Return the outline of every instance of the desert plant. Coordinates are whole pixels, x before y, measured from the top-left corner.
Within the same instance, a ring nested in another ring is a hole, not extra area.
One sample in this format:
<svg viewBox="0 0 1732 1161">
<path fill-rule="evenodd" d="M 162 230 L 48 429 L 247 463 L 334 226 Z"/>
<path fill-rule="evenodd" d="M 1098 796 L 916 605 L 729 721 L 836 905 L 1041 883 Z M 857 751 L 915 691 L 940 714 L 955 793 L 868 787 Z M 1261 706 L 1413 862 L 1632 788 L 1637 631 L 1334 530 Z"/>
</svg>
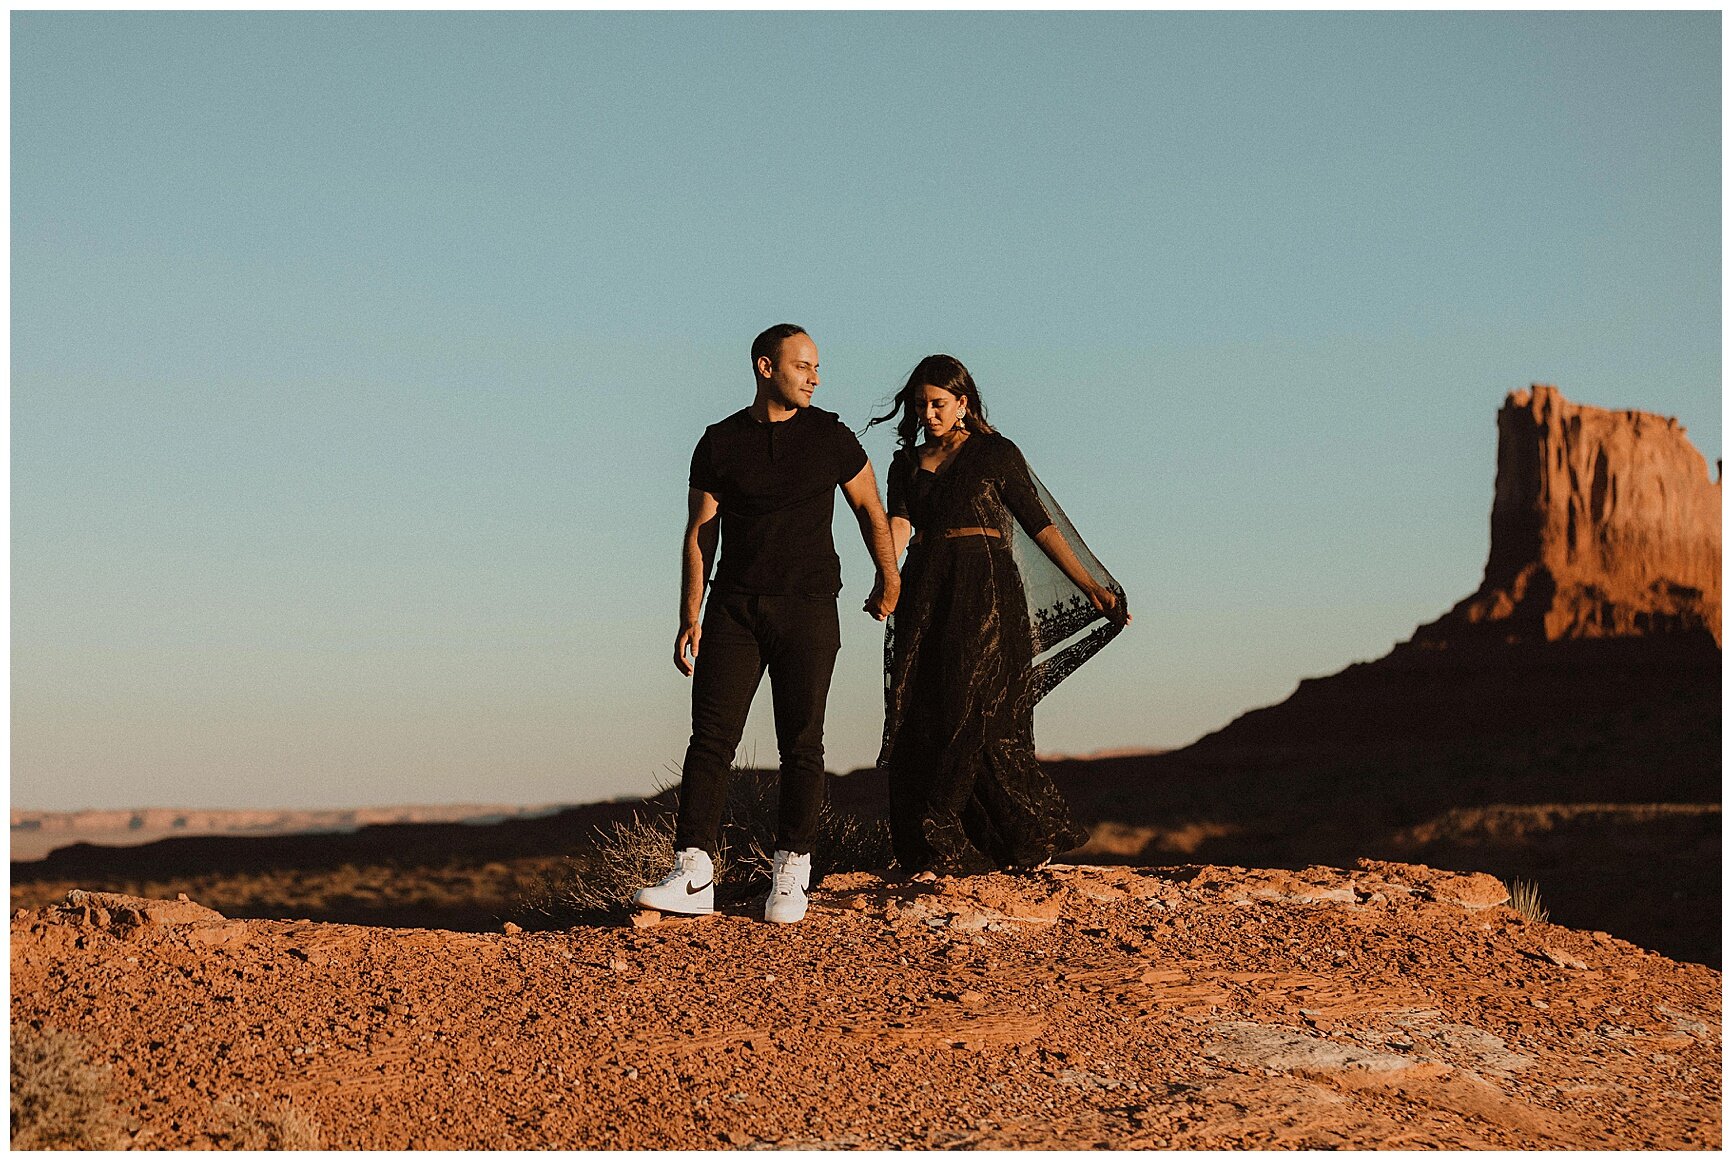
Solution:
<svg viewBox="0 0 1732 1161">
<path fill-rule="evenodd" d="M 779 787 L 775 776 L 753 771 L 735 771 L 723 820 L 722 842 L 729 856 L 729 869 L 717 874 L 742 896 L 767 887 L 774 856 L 779 804 Z M 832 872 L 855 870 L 880 870 L 889 867 L 892 856 L 887 822 L 880 820 L 866 820 L 835 810 L 826 802 L 820 809 L 813 853 L 813 883 Z"/>
<path fill-rule="evenodd" d="M 520 910 L 560 921 L 596 918 L 625 909 L 634 889 L 656 881 L 672 864 L 676 814 L 663 810 L 597 829 L 582 848 L 520 901 Z M 736 768 L 732 771 L 716 857 L 717 898 L 724 902 L 741 900 L 764 888 L 773 859 L 777 821 L 779 789 L 775 773 Z M 888 826 L 881 821 L 859 819 L 824 805 L 820 811 L 817 840 L 813 853 L 813 882 L 834 871 L 883 869 L 891 860 Z"/>
<path fill-rule="evenodd" d="M 629 821 L 612 823 L 596 830 L 576 856 L 568 857 L 541 890 L 542 900 L 530 903 L 530 909 L 555 917 L 572 912 L 587 915 L 598 915 L 624 906 L 632 890 L 657 880 L 673 864 L 674 815 L 662 813 L 647 815 L 635 813 Z M 718 852 L 716 864 L 718 882 L 726 866 L 726 852 Z"/>
<path fill-rule="evenodd" d="M 108 1104 L 109 1078 L 106 1071 L 89 1063 L 85 1046 L 76 1037 L 49 1026 L 39 1027 L 16 1021 L 11 1026 L 11 1147 L 16 1150 L 76 1149 L 81 1150 L 120 1149 L 124 1138 L 116 1111 Z"/>
<path fill-rule="evenodd" d="M 1535 922 L 1547 922 L 1549 918 L 1549 911 L 1543 907 L 1538 887 L 1536 883 L 1520 879 L 1516 879 L 1506 884 L 1510 894 L 1509 906 L 1528 920 Z"/>
<path fill-rule="evenodd" d="M 293 1151 L 322 1149 L 319 1126 L 310 1116 L 284 1100 L 271 1100 L 258 1093 L 225 1099 L 214 1107 L 215 1123 L 210 1135 L 218 1148 L 237 1150 L 270 1150 Z"/>
</svg>

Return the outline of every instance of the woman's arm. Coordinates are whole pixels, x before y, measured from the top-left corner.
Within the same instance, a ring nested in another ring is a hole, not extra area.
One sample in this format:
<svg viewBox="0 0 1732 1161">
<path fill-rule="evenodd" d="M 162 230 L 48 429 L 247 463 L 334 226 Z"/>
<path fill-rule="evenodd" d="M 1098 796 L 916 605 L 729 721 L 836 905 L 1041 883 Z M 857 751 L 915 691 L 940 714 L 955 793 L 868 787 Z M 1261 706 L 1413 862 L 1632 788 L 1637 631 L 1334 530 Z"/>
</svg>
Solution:
<svg viewBox="0 0 1732 1161">
<path fill-rule="evenodd" d="M 1111 590 L 1099 584 L 1081 563 L 1057 526 L 1051 523 L 1033 537 L 1045 553 L 1076 586 L 1083 591 L 1098 610 L 1111 614 L 1118 606 L 1117 595 Z M 1126 613 L 1123 620 L 1128 623 L 1132 618 Z"/>
<path fill-rule="evenodd" d="M 913 527 L 911 523 L 905 516 L 894 515 L 889 518 L 889 526 L 893 549 L 893 558 L 900 561 L 913 533 Z"/>
<path fill-rule="evenodd" d="M 1086 595 L 1097 609 L 1115 617 L 1119 602 L 1116 594 L 1098 583 L 1082 564 L 1040 500 L 1030 471 L 1022 454 L 1015 444 L 1001 436 L 1002 445 L 1008 458 L 999 483 L 1000 494 L 1015 519 L 1059 569 Z M 1124 621 L 1128 623 L 1130 616 L 1124 613 Z"/>
<path fill-rule="evenodd" d="M 886 508 L 892 542 L 892 559 L 900 562 L 913 533 L 908 507 L 908 491 L 911 472 L 911 452 L 905 448 L 897 451 L 893 457 L 887 475 L 887 497 Z"/>
</svg>

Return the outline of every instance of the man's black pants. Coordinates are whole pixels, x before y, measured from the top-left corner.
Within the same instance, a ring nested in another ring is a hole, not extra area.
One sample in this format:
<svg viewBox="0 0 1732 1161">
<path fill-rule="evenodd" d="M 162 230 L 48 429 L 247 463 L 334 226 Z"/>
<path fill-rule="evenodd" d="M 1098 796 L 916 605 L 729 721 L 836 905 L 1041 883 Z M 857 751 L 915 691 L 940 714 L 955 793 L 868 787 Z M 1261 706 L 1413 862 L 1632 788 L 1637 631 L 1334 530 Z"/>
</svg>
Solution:
<svg viewBox="0 0 1732 1161">
<path fill-rule="evenodd" d="M 823 724 L 828 691 L 840 642 L 836 599 L 777 595 L 711 594 L 704 616 L 693 680 L 693 730 L 682 771 L 675 849 L 697 846 L 714 855 L 726 801 L 728 777 L 754 695 L 766 670 L 770 677 L 780 761 L 780 785 L 777 848 L 796 853 L 811 852 L 824 795 Z"/>
</svg>

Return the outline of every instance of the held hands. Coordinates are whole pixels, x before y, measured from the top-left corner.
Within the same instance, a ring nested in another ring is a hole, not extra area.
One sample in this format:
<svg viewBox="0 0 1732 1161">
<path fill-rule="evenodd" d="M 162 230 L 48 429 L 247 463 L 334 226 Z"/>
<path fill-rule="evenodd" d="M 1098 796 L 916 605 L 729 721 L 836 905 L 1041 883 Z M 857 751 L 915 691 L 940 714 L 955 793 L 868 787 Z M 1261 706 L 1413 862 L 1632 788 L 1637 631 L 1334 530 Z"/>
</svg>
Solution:
<svg viewBox="0 0 1732 1161">
<path fill-rule="evenodd" d="M 900 576 L 879 573 L 871 593 L 863 606 L 864 611 L 876 620 L 883 621 L 893 612 L 899 598 L 900 586 Z"/>
<path fill-rule="evenodd" d="M 688 677 L 692 676 L 699 650 L 699 641 L 701 634 L 701 626 L 697 621 L 683 622 L 674 645 L 674 664 L 681 674 Z"/>
</svg>

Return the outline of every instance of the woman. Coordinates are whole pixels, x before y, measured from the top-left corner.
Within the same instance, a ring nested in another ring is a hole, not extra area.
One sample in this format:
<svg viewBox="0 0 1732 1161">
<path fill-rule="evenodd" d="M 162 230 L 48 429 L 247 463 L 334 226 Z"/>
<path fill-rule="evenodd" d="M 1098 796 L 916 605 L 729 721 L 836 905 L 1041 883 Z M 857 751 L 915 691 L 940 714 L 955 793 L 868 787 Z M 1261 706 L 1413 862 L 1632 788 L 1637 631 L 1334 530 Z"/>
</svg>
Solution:
<svg viewBox="0 0 1732 1161">
<path fill-rule="evenodd" d="M 1028 468 L 1017 446 L 988 426 L 980 393 L 962 362 L 941 353 L 920 361 L 886 414 L 867 426 L 897 418 L 898 450 L 888 473 L 888 515 L 897 555 L 907 546 L 900 596 L 886 638 L 886 723 L 879 765 L 888 772 L 894 850 L 902 868 L 953 873 L 980 868 L 983 858 L 1000 867 L 1034 867 L 1086 840 L 1063 799 L 1035 760 L 1032 724 L 1034 703 L 1129 623 L 1123 591 L 1087 549 Z"/>
</svg>

